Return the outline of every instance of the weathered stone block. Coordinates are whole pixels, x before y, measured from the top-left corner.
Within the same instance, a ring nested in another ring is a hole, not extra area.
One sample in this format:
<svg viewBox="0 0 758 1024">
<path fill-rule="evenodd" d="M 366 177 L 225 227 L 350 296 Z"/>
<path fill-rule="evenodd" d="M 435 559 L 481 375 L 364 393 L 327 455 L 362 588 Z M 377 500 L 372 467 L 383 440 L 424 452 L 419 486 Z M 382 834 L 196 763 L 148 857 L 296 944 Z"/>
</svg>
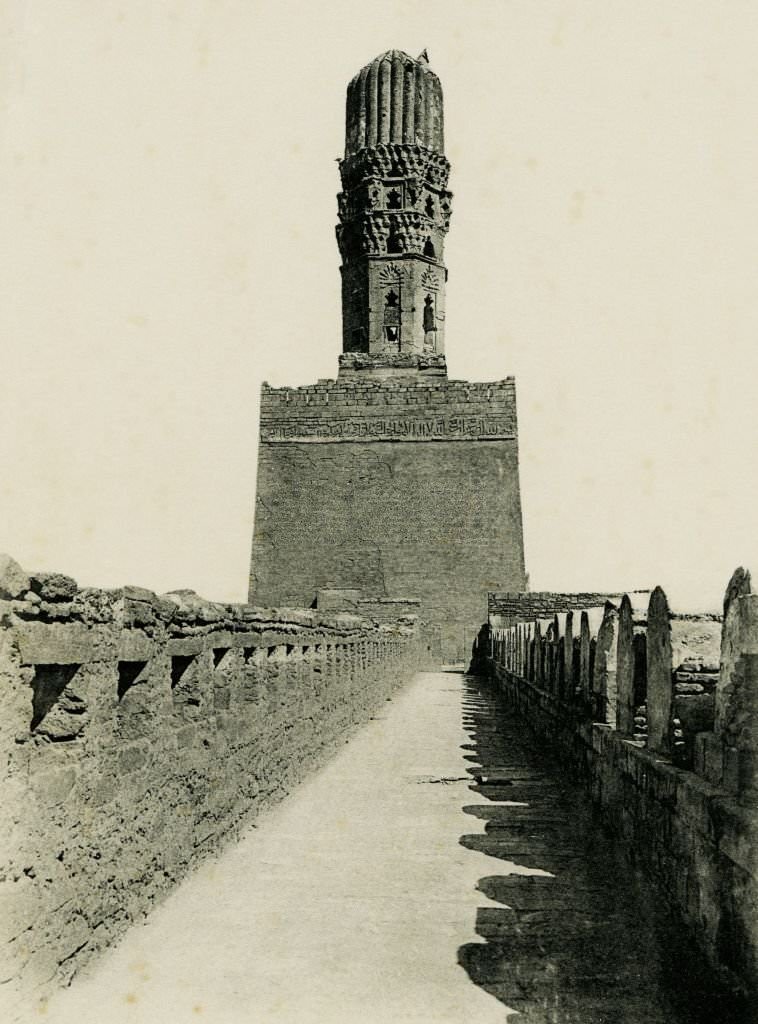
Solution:
<svg viewBox="0 0 758 1024">
<path fill-rule="evenodd" d="M 119 788 L 119 783 L 115 774 L 107 773 L 100 776 L 94 783 L 92 787 L 88 798 L 94 807 L 98 808 L 108 804 L 114 800 Z"/>
<path fill-rule="evenodd" d="M 123 615 L 124 625 L 138 627 L 152 626 L 156 620 L 156 613 L 152 603 L 140 600 L 129 599 L 125 598 L 124 603 Z"/>
<path fill-rule="evenodd" d="M 79 664 L 96 659 L 98 653 L 95 642 L 96 636 L 87 626 L 76 624 L 47 624 L 35 622 L 28 622 L 19 627 L 17 634 L 21 660 L 24 664 Z"/>
<path fill-rule="evenodd" d="M 118 757 L 119 771 L 128 773 L 141 768 L 147 763 L 149 756 L 149 750 L 145 745 L 139 744 L 131 744 L 120 749 Z"/>
<path fill-rule="evenodd" d="M 8 555 L 0 553 L 0 600 L 10 600 L 21 597 L 30 589 L 30 579 L 19 564 Z"/>
<path fill-rule="evenodd" d="M 170 655 L 183 655 L 187 656 L 200 654 L 204 650 L 205 646 L 203 639 L 200 637 L 183 637 L 169 640 L 166 646 L 167 653 Z"/>
<path fill-rule="evenodd" d="M 59 573 L 33 573 L 30 577 L 30 589 L 44 599 L 50 601 L 69 600 L 75 596 L 79 588 L 77 582 L 70 577 Z"/>
<path fill-rule="evenodd" d="M 149 661 L 153 656 L 156 650 L 156 642 L 143 631 L 138 629 L 123 629 L 118 639 L 118 659 L 124 661 Z"/>
<path fill-rule="evenodd" d="M 58 767 L 50 770 L 37 773 L 30 779 L 30 786 L 40 805 L 48 808 L 63 804 L 71 794 L 77 779 L 77 768 L 72 765 L 68 767 Z"/>
</svg>

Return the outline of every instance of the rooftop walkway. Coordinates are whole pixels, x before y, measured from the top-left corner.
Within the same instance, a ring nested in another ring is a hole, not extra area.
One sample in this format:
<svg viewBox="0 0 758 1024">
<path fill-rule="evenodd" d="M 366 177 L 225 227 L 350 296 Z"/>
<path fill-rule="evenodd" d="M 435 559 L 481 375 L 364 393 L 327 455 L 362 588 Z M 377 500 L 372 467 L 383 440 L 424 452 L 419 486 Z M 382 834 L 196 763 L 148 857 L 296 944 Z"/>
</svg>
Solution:
<svg viewBox="0 0 758 1024">
<path fill-rule="evenodd" d="M 481 684 L 453 671 L 420 674 L 320 772 L 264 817 L 216 862 L 202 866 L 153 915 L 33 1018 L 53 1024 L 142 1024 L 204 1021 L 208 1024 L 411 1024 L 503 1024 L 506 1020 L 558 1024 L 686 1024 L 719 1019 L 687 969 L 695 963 L 645 889 L 607 841 L 580 793 L 529 745 L 528 739 Z"/>
</svg>

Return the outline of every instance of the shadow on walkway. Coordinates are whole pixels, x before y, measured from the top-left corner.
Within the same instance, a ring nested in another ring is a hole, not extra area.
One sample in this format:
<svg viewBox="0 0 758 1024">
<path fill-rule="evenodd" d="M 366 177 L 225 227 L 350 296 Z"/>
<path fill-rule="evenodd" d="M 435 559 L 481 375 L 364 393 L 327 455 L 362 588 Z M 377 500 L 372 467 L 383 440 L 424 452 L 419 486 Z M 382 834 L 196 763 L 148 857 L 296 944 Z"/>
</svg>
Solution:
<svg viewBox="0 0 758 1024">
<path fill-rule="evenodd" d="M 473 779 L 471 789 L 492 803 L 464 806 L 464 811 L 484 821 L 484 834 L 463 835 L 461 845 L 493 857 L 493 874 L 479 880 L 478 889 L 503 908 L 479 908 L 475 932 L 486 941 L 461 946 L 457 957 L 473 982 L 521 1015 L 513 1020 L 529 1024 L 703 1024 L 747 1022 L 747 1016 L 725 994 L 710 988 L 703 960 L 660 906 L 644 877 L 636 872 L 604 831 L 583 790 L 566 777 L 559 764 L 535 747 L 538 742 L 518 719 L 510 715 L 486 679 L 465 678 L 464 725 L 472 742 L 463 745 Z"/>
</svg>

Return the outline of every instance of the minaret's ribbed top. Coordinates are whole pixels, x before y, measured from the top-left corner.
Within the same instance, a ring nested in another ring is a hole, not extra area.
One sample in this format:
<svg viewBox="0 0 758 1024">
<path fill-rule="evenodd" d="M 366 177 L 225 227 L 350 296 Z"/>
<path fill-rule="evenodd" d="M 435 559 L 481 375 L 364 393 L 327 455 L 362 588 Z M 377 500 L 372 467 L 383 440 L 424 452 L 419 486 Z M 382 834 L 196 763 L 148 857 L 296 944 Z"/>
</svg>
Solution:
<svg viewBox="0 0 758 1024">
<path fill-rule="evenodd" d="M 438 78 L 430 69 L 425 51 L 415 60 L 400 50 L 391 50 L 375 58 L 354 77 L 347 88 L 346 119 L 346 158 L 365 148 L 370 148 L 385 143 L 413 143 L 444 154 L 443 103 L 441 84 Z"/>
</svg>

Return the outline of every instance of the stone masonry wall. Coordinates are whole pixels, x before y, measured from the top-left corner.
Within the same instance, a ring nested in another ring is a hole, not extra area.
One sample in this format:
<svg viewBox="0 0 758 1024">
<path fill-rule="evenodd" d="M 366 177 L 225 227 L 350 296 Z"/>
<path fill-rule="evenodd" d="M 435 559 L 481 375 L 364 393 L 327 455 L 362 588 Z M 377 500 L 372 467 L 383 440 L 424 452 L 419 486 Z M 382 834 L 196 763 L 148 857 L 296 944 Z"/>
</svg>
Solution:
<svg viewBox="0 0 758 1024">
<path fill-rule="evenodd" d="M 323 380 L 314 385 L 292 388 L 273 388 L 263 383 L 261 397 L 260 441 L 264 442 L 295 441 L 425 440 L 463 440 L 482 437 L 515 439 L 517 432 L 514 377 L 487 383 L 408 377 L 386 380 L 369 379 Z"/>
<path fill-rule="evenodd" d="M 64 980 L 144 914 L 198 862 L 236 832 L 253 813 L 281 798 L 314 766 L 324 760 L 357 724 L 366 720 L 416 666 L 418 648 L 414 620 L 378 623 L 350 615 L 212 604 L 187 591 L 161 596 L 132 586 L 116 591 L 81 589 L 67 576 L 44 574 L 29 577 L 7 558 L 0 560 L 0 729 L 4 762 L 0 888 L 1 991 L 21 997 L 32 988 Z"/>
<path fill-rule="evenodd" d="M 523 589 L 525 583 L 514 387 L 512 379 L 491 384 L 399 379 L 387 381 L 325 381 L 307 389 L 263 389 L 255 523 L 251 569 L 250 600 L 267 605 L 310 605 L 320 589 L 355 589 L 366 599 L 412 597 L 421 600 L 422 618 L 438 632 L 443 659 L 461 660 L 486 614 L 485 592 L 498 588 Z"/>
<path fill-rule="evenodd" d="M 480 670 L 486 671 L 528 726 L 578 773 L 586 778 L 607 826 L 619 837 L 691 934 L 718 975 L 737 991 L 758 999 L 758 595 L 752 594 L 748 575 L 739 569 L 727 590 L 723 627 L 717 616 L 672 614 L 662 589 L 655 588 L 645 609 L 625 595 L 618 603 L 482 631 L 473 659 Z"/>
<path fill-rule="evenodd" d="M 557 613 L 603 606 L 609 600 L 618 600 L 622 595 L 596 592 L 564 593 L 544 591 L 540 592 L 531 591 L 527 593 L 515 592 L 498 592 L 488 594 L 488 612 L 490 624 L 500 626 L 508 626 L 521 622 L 528 622 Z"/>
</svg>

